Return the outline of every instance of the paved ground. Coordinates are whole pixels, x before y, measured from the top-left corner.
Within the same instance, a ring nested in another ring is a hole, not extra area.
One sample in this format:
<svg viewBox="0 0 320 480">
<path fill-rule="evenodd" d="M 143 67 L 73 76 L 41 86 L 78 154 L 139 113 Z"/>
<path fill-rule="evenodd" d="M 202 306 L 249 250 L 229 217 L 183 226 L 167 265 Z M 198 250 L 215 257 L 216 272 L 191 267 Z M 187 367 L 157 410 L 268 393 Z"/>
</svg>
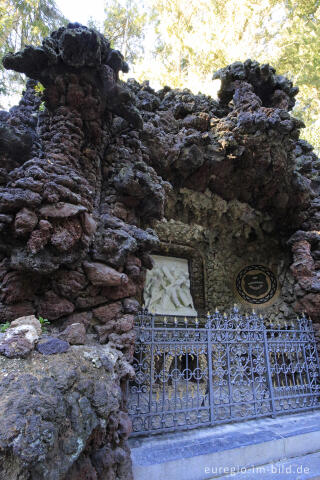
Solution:
<svg viewBox="0 0 320 480">
<path fill-rule="evenodd" d="M 304 480 L 310 478 L 320 478 L 320 411 L 315 411 L 273 418 L 268 418 L 210 428 L 205 428 L 184 432 L 148 437 L 142 439 L 132 438 L 130 442 L 135 480 L 149 480 L 153 478 L 157 480 L 206 480 L 217 478 L 244 480 L 256 478 L 265 480 L 269 479 Z M 269 465 L 264 470 L 258 471 L 249 469 L 253 466 Z M 288 468 L 282 472 L 281 468 L 274 472 L 279 461 L 279 467 Z M 292 473 L 288 470 L 292 463 Z M 304 471 L 304 466 L 310 470 Z M 243 471 L 239 469 L 246 467 Z"/>
</svg>

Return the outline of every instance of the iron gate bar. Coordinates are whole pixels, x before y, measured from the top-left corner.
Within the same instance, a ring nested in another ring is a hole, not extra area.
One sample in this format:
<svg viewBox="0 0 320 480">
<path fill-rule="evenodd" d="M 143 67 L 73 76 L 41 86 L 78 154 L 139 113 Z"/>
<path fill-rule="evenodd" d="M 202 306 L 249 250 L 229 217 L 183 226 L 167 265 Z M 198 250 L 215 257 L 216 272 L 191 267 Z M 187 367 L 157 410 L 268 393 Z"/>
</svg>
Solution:
<svg viewBox="0 0 320 480">
<path fill-rule="evenodd" d="M 212 378 L 212 348 L 211 327 L 211 322 L 209 322 L 208 329 L 208 379 Z M 213 401 L 210 401 L 210 420 L 212 424 L 214 421 L 214 416 Z M 212 381 L 209 381 L 209 394 L 211 399 L 213 399 L 214 398 Z"/>
<path fill-rule="evenodd" d="M 304 316 L 283 327 L 265 326 L 263 318 L 255 313 L 243 316 L 236 306 L 229 315 L 222 315 L 218 312 L 203 318 L 153 315 L 144 310 L 138 315 L 136 328 L 137 336 L 134 361 L 136 378 L 128 383 L 128 409 L 133 425 L 133 435 L 139 435 L 186 429 L 254 418 L 313 409 L 320 406 L 319 363 L 312 323 Z"/>
<path fill-rule="evenodd" d="M 271 372 L 270 369 L 268 346 L 267 342 L 268 342 L 266 329 L 265 328 L 263 332 L 264 334 L 264 345 L 265 357 L 267 369 L 267 377 L 270 394 L 271 398 L 272 416 L 273 417 L 275 417 L 275 406 L 273 389 Z"/>
</svg>

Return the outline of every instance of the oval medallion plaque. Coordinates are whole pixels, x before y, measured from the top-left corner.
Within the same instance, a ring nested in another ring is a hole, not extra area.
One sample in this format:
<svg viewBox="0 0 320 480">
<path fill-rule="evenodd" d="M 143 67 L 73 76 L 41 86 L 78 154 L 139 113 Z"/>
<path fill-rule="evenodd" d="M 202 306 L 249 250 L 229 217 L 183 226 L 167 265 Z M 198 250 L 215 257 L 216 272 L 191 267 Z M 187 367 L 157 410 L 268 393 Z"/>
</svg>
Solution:
<svg viewBox="0 0 320 480">
<path fill-rule="evenodd" d="M 251 265 L 244 268 L 237 274 L 235 283 L 236 293 L 240 296 L 241 300 L 251 304 L 265 306 L 274 300 L 278 292 L 278 284 L 275 274 L 269 269 L 261 265 Z"/>
</svg>

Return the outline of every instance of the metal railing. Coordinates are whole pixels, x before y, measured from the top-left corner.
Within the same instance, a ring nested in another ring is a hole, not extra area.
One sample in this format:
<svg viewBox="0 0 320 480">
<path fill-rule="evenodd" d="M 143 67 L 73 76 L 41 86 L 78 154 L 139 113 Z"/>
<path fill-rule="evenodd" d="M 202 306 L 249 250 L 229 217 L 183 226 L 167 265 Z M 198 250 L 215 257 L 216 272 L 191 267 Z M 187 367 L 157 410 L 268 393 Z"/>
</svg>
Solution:
<svg viewBox="0 0 320 480">
<path fill-rule="evenodd" d="M 133 435 L 138 435 L 187 429 L 203 426 L 313 409 L 320 406 L 319 364 L 312 322 L 304 316 L 282 326 L 266 325 L 262 316 L 255 313 L 242 315 L 236 306 L 229 315 L 217 312 L 204 318 L 163 316 L 149 314 L 146 310 L 138 315 L 136 325 L 136 345 L 133 365 L 136 373 L 135 379 L 128 383 L 127 404 L 133 427 Z"/>
</svg>

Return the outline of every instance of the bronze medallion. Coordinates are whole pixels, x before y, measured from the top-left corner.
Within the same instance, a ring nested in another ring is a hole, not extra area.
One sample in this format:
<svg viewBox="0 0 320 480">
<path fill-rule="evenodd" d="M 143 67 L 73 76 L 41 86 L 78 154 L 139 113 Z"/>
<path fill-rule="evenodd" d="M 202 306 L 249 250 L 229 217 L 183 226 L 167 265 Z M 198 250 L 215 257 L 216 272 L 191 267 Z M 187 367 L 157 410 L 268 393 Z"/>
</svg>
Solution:
<svg viewBox="0 0 320 480">
<path fill-rule="evenodd" d="M 261 265 L 251 265 L 244 268 L 237 274 L 235 283 L 236 291 L 242 300 L 250 304 L 257 305 L 263 305 L 268 304 L 274 300 L 278 292 L 278 283 L 275 275 L 270 269 Z"/>
</svg>

